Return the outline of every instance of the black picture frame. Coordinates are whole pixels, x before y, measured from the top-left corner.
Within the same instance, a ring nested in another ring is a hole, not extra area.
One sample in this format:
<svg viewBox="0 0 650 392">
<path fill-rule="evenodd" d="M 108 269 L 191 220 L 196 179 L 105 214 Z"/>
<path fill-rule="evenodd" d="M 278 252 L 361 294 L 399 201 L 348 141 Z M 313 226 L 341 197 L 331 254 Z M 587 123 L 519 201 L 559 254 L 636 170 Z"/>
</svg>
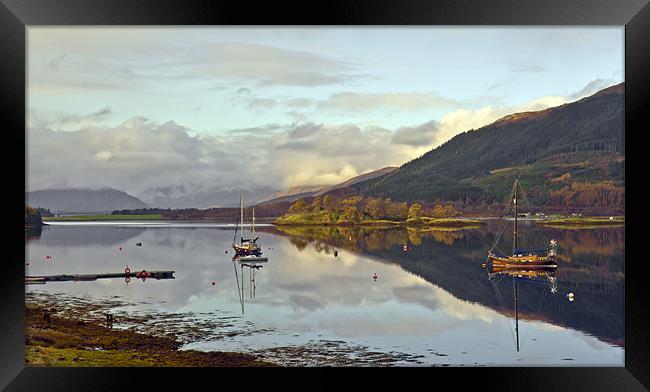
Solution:
<svg viewBox="0 0 650 392">
<path fill-rule="evenodd" d="M 167 384 L 169 378 L 188 379 L 176 369 L 97 368 L 25 368 L 24 245 L 24 222 L 19 213 L 24 206 L 24 193 L 18 189 L 25 184 L 25 172 L 15 169 L 25 162 L 26 128 L 26 27 L 41 25 L 357 25 L 625 25 L 625 127 L 627 152 L 626 211 L 630 209 L 630 200 L 640 199 L 643 185 L 629 178 L 630 173 L 643 171 L 641 136 L 650 129 L 647 111 L 650 105 L 650 7 L 647 0 L 557 0 L 545 1 L 523 0 L 369 1 L 337 1 L 288 3 L 266 2 L 261 3 L 172 0 L 0 0 L 0 110 L 3 128 L 3 166 L 10 179 L 6 188 L 5 215 L 11 216 L 6 221 L 5 248 L 11 248 L 10 257 L 5 258 L 0 293 L 0 390 L 111 390 L 135 387 L 151 387 Z M 439 370 L 426 369 L 417 375 L 420 380 L 445 378 L 459 386 L 468 382 L 492 389 L 591 391 L 613 390 L 640 391 L 650 388 L 649 355 L 650 309 L 643 267 L 647 260 L 633 257 L 643 245 L 643 228 L 633 229 L 642 223 L 641 217 L 626 213 L 626 233 L 629 245 L 626 250 L 625 309 L 625 367 L 575 367 L 463 369 L 458 368 Z M 230 376 L 226 371 L 214 369 L 208 372 L 192 369 L 190 378 L 207 381 Z M 309 384 L 337 384 L 340 379 L 320 375 Z M 248 373 L 237 373 L 234 378 L 245 376 L 244 387 L 257 380 Z M 371 379 L 359 380 L 376 386 L 383 383 L 376 373 Z M 642 204 L 632 201 L 632 211 L 641 210 Z M 274 380 L 290 381 L 273 371 Z M 265 371 L 264 381 L 270 372 Z"/>
</svg>

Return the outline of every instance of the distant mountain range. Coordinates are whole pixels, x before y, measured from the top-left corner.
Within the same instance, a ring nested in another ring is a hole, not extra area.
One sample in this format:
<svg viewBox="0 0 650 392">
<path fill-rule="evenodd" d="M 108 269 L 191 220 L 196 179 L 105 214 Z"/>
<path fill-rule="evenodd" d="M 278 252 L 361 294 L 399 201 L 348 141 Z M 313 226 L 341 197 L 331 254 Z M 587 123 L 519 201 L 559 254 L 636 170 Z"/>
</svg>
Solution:
<svg viewBox="0 0 650 392">
<path fill-rule="evenodd" d="M 624 211 L 625 200 L 624 183 L 625 162 L 624 147 L 624 82 L 574 102 L 544 110 L 511 114 L 483 127 L 458 134 L 447 142 L 398 168 L 388 167 L 360 175 L 333 186 L 304 186 L 282 191 L 266 186 L 252 189 L 212 187 L 191 190 L 176 186 L 149 189 L 136 197 L 115 189 L 88 190 L 84 189 L 52 189 L 26 193 L 26 201 L 30 206 L 62 211 L 90 212 L 145 208 L 226 208 L 238 206 L 241 191 L 246 205 L 263 205 L 275 213 L 299 199 L 310 199 L 328 194 L 340 197 L 355 195 L 411 202 L 453 202 L 458 209 L 472 206 L 480 208 L 487 203 L 503 202 L 510 190 L 515 178 L 519 177 L 531 203 L 538 206 L 575 209 L 596 209 L 615 212 Z"/>
<path fill-rule="evenodd" d="M 395 171 L 398 167 L 387 167 L 356 176 L 336 185 L 324 186 L 311 186 L 295 187 L 283 192 L 278 192 L 266 198 L 259 200 L 256 204 L 260 205 L 281 203 L 286 202 L 292 202 L 302 198 L 314 197 L 321 196 L 339 189 L 344 189 L 361 182 L 377 178 Z"/>
<path fill-rule="evenodd" d="M 34 208 L 38 207 L 48 209 L 54 212 L 100 212 L 111 211 L 121 209 L 131 209 L 146 208 L 149 206 L 138 198 L 122 191 L 110 188 L 94 189 L 54 189 L 40 190 L 26 193 L 26 204 Z"/>
<path fill-rule="evenodd" d="M 137 196 L 144 200 L 151 206 L 157 208 L 196 208 L 200 209 L 211 208 L 223 208 L 239 206 L 240 197 L 240 193 L 243 193 L 244 203 L 248 205 L 254 204 L 271 194 L 275 194 L 278 189 L 267 186 L 256 187 L 249 189 L 234 187 L 232 188 L 212 187 L 188 190 L 181 186 L 169 186 L 171 187 L 151 188 Z"/>
</svg>

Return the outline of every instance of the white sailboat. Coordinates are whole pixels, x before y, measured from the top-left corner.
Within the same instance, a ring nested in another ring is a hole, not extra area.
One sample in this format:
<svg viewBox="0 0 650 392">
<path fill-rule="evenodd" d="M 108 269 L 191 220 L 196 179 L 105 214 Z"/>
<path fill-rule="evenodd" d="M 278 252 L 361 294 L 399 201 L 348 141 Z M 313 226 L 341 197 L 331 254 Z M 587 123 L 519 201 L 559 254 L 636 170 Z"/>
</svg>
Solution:
<svg viewBox="0 0 650 392">
<path fill-rule="evenodd" d="M 254 237 L 255 233 L 254 223 L 255 225 L 254 208 L 249 234 L 250 238 L 244 238 L 244 217 L 243 194 L 240 194 L 240 218 L 235 230 L 235 236 L 233 240 L 233 248 L 235 252 L 235 257 L 239 260 L 248 260 L 252 261 L 262 259 L 269 259 L 261 257 L 262 253 L 261 248 L 257 242 L 260 237 Z M 238 228 L 240 233 L 239 240 L 237 238 Z"/>
</svg>

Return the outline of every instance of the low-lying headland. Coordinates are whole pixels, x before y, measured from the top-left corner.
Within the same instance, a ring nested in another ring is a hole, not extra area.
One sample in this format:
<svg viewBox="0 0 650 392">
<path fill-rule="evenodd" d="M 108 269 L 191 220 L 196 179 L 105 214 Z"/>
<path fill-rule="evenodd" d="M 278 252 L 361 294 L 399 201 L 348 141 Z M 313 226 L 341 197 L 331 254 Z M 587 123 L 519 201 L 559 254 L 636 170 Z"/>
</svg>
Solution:
<svg viewBox="0 0 650 392">
<path fill-rule="evenodd" d="M 114 329 L 105 324 L 91 318 L 67 316 L 55 308 L 35 303 L 26 303 L 26 366 L 100 367 L 152 366 L 163 367 L 247 367 L 276 366 L 248 354 L 225 352 L 206 352 L 190 350 L 179 350 L 181 344 L 172 338 L 149 335 L 127 329 Z"/>
<path fill-rule="evenodd" d="M 44 217 L 43 222 L 54 221 L 54 222 L 61 221 L 106 221 L 129 220 L 161 220 L 166 219 L 160 214 L 142 214 L 138 215 L 124 214 L 93 214 L 89 215 L 72 215 L 52 217 Z"/>
<path fill-rule="evenodd" d="M 625 226 L 625 216 L 619 216 L 605 217 L 601 216 L 594 216 L 590 217 L 565 217 L 554 219 L 541 220 L 540 224 L 551 227 L 568 228 L 596 228 L 606 226 Z"/>
</svg>

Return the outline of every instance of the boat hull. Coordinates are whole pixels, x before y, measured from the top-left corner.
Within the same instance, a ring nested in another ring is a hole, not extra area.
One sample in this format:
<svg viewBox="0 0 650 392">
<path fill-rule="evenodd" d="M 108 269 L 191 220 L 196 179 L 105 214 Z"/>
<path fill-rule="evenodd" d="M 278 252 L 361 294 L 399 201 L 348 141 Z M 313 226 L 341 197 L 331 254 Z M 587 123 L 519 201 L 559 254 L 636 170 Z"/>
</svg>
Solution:
<svg viewBox="0 0 650 392">
<path fill-rule="evenodd" d="M 241 263 L 261 263 L 268 262 L 268 257 L 253 256 L 249 255 L 250 256 L 237 256 L 233 259 Z"/>
<path fill-rule="evenodd" d="M 254 246 L 242 245 L 234 244 L 233 247 L 234 250 L 236 255 L 245 256 L 260 256 L 262 253 L 260 247 Z"/>
<path fill-rule="evenodd" d="M 491 254 L 488 257 L 488 268 L 492 270 L 519 269 L 548 269 L 557 268 L 556 257 L 548 256 L 531 255 L 521 256 L 516 255 L 510 256 L 506 256 L 502 257 Z"/>
</svg>

